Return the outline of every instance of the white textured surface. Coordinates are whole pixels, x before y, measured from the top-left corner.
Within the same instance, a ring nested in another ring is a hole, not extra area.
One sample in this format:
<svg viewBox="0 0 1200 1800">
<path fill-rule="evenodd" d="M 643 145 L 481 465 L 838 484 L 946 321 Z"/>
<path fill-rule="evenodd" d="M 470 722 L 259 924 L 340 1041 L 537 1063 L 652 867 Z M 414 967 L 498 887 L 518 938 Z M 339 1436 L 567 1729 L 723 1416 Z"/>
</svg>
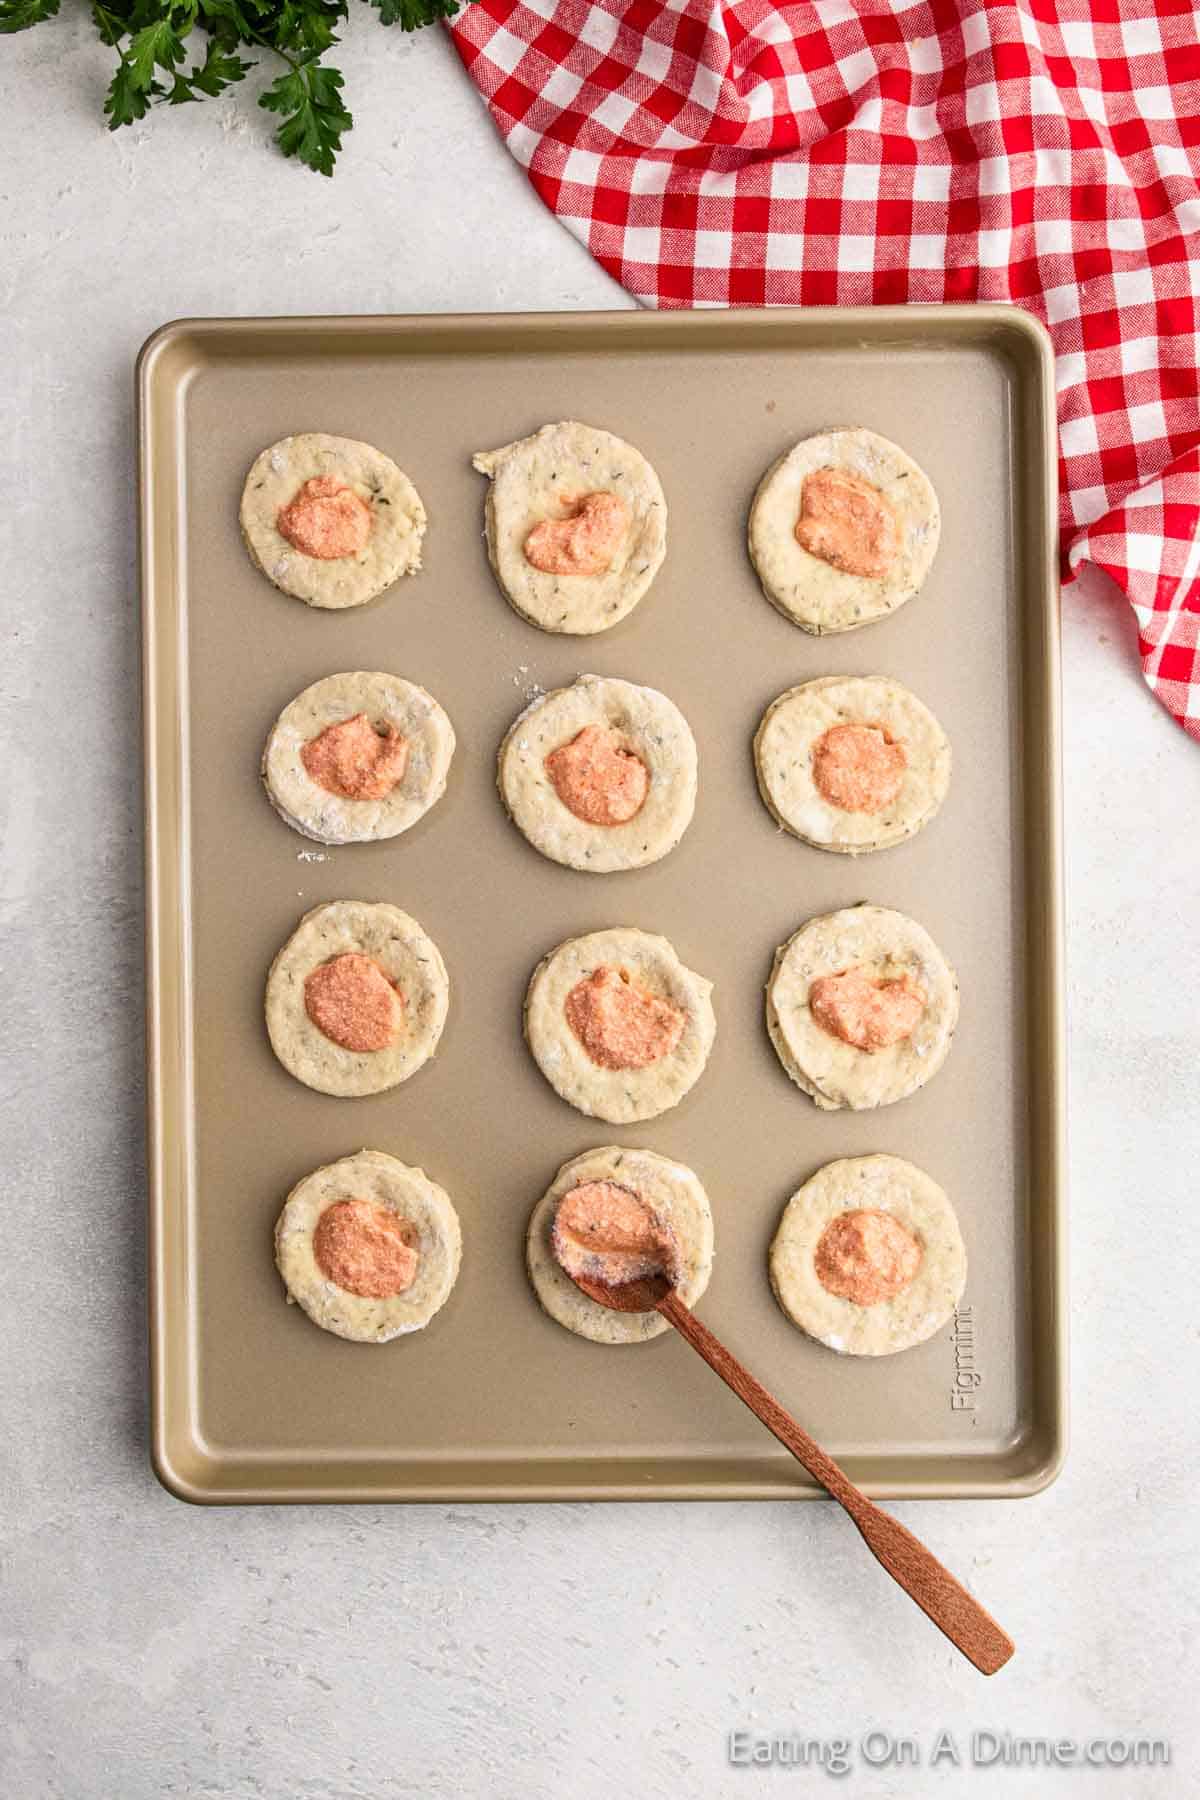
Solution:
<svg viewBox="0 0 1200 1800">
<path fill-rule="evenodd" d="M 6 317 L 0 393 L 2 620 L 4 1197 L 0 1497 L 0 1793 L 8 1800 L 157 1800 L 167 1795 L 327 1800 L 454 1796 L 742 1795 L 766 1785 L 822 1789 L 827 1776 L 728 1770 L 723 1735 L 736 1725 L 858 1736 L 874 1725 L 929 1741 L 937 1725 L 1077 1737 L 1151 1731 L 1173 1739 L 1174 1768 L 1152 1774 L 855 1769 L 842 1786 L 857 1795 L 1174 1795 L 1198 1791 L 1196 1447 L 1200 993 L 1200 757 L 1137 681 L 1124 610 L 1099 588 L 1066 599 L 1066 705 L 1072 1000 L 1074 1443 L 1064 1478 L 1033 1502 L 898 1508 L 1019 1638 L 1019 1658 L 990 1685 L 961 1663 L 874 1565 L 841 1515 L 820 1505 L 221 1512 L 184 1508 L 155 1487 L 145 1454 L 142 1245 L 140 847 L 130 364 L 139 342 L 163 319 L 187 313 L 553 308 L 625 304 L 621 295 L 542 209 L 502 150 L 446 43 L 385 37 L 363 12 L 342 55 L 359 124 L 332 184 L 272 157 L 265 118 L 241 101 L 176 110 L 110 139 L 96 122 L 108 57 L 74 10 L 69 19 L 3 45 L 8 110 L 0 169 L 0 292 Z"/>
</svg>

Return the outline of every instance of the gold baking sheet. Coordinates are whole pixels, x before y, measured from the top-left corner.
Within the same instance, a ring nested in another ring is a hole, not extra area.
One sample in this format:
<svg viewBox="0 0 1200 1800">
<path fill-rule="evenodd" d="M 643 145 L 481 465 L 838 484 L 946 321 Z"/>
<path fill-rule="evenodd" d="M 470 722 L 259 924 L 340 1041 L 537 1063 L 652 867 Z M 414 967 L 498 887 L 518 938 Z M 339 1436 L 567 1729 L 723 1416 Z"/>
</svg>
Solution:
<svg viewBox="0 0 1200 1800">
<path fill-rule="evenodd" d="M 154 1463 L 169 1489 L 196 1501 L 808 1496 L 808 1478 L 680 1341 L 609 1350 L 571 1336 L 542 1315 L 524 1278 L 526 1216 L 564 1158 L 610 1140 L 653 1147 L 696 1168 L 713 1200 L 718 1258 L 702 1316 L 873 1495 L 1029 1494 L 1054 1477 L 1064 1449 L 1065 1342 L 1058 653 L 1052 364 L 1045 334 L 1019 310 L 983 306 L 855 311 L 181 321 L 155 334 L 139 360 L 147 806 L 151 1321 Z M 947 1067 L 916 1097 L 873 1114 L 820 1114 L 782 1073 L 763 1030 L 762 993 L 775 948 L 805 917 L 863 899 L 899 908 L 923 922 L 960 972 L 963 1017 Z M 670 508 L 668 561 L 632 617 L 595 639 L 548 636 L 520 620 L 494 586 L 480 536 L 485 485 L 469 455 L 571 415 L 613 430 L 643 449 L 662 477 Z M 496 745 L 528 696 L 589 670 L 659 686 L 682 707 L 700 744 L 700 801 L 678 850 L 646 871 L 592 878 L 544 862 L 507 821 L 493 786 Z M 947 1188 L 959 1212 L 971 1264 L 957 1326 L 891 1360 L 843 1360 L 797 1333 L 770 1296 L 765 1252 L 785 1199 L 823 1161 L 881 1149 L 912 1158 Z M 746 509 L 761 472 L 789 443 L 830 424 L 863 424 L 899 441 L 930 473 L 943 503 L 943 542 L 925 592 L 891 618 L 842 637 L 808 638 L 766 604 L 744 553 Z M 564 936 L 620 922 L 667 934 L 687 964 L 715 979 L 718 1037 L 708 1071 L 679 1108 L 641 1127 L 613 1128 L 574 1113 L 544 1083 L 521 1040 L 521 1002 L 531 969 Z M 305 1090 L 271 1057 L 261 1015 L 270 959 L 307 907 L 340 897 L 395 900 L 431 932 L 451 971 L 451 1016 L 436 1060 L 398 1090 L 341 1101 Z M 939 819 L 906 845 L 858 860 L 826 855 L 778 832 L 756 794 L 750 743 L 764 706 L 791 683 L 840 672 L 892 674 L 932 706 L 954 744 L 953 787 Z M 308 1170 L 366 1145 L 423 1166 L 455 1199 L 466 1242 L 458 1287 L 427 1331 L 380 1348 L 322 1334 L 285 1298 L 272 1261 L 271 1228 L 288 1189 Z M 391 670 L 426 685 L 451 714 L 459 742 L 447 795 L 415 829 L 390 843 L 323 849 L 291 832 L 267 805 L 257 774 L 264 735 L 284 703 L 321 675 L 358 668 Z M 239 538 L 236 503 L 252 456 L 280 435 L 322 429 L 375 443 L 412 476 L 430 511 L 424 570 L 362 610 L 320 613 L 276 592 L 251 565 Z"/>
</svg>

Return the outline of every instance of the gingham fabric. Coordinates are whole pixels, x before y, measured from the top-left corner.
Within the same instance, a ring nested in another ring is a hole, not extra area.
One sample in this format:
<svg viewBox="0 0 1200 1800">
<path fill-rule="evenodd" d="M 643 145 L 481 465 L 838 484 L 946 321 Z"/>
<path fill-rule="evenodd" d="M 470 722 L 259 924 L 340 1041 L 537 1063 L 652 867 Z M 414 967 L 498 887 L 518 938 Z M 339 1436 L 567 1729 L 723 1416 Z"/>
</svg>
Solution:
<svg viewBox="0 0 1200 1800">
<path fill-rule="evenodd" d="M 644 304 L 661 307 L 984 300 L 1017 302 L 1047 322 L 1057 348 L 1063 573 L 1091 559 L 1123 587 L 1136 613 L 1145 678 L 1184 729 L 1200 739 L 1200 14 L 1192 0 L 820 0 L 807 4 L 706 0 L 472 0 L 453 25 L 454 42 L 506 141 L 546 203 L 615 278 Z"/>
</svg>

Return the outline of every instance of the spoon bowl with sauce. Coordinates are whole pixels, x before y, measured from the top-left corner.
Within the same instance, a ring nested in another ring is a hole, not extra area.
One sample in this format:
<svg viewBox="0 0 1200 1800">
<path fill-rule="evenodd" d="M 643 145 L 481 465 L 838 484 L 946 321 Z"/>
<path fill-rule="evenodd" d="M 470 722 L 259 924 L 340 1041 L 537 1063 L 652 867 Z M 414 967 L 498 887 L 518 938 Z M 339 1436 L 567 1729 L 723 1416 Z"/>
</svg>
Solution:
<svg viewBox="0 0 1200 1800">
<path fill-rule="evenodd" d="M 977 1601 L 912 1533 L 867 1497 L 791 1415 L 696 1316 L 677 1293 L 681 1258 L 670 1227 L 628 1189 L 606 1181 L 584 1183 L 564 1196 L 552 1232 L 553 1251 L 561 1267 L 587 1298 L 612 1311 L 661 1314 L 848 1514 L 876 1559 L 977 1669 L 991 1676 L 1014 1654 L 1015 1644 Z"/>
</svg>

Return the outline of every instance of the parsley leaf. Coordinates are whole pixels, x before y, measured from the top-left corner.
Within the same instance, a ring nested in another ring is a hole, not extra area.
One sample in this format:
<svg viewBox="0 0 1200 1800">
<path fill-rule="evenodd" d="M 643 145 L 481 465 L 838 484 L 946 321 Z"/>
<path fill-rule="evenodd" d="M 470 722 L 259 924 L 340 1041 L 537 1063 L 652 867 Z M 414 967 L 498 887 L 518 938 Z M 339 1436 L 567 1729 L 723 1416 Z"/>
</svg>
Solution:
<svg viewBox="0 0 1200 1800">
<path fill-rule="evenodd" d="M 335 156 L 341 147 L 342 134 L 353 126 L 353 118 L 340 99 L 343 78 L 339 71 L 309 61 L 279 77 L 260 98 L 260 106 L 285 115 L 275 139 L 284 156 L 295 156 L 308 167 L 327 176 L 332 175 Z"/>
<path fill-rule="evenodd" d="M 398 23 L 403 31 L 410 32 L 436 20 L 454 16 L 458 10 L 457 0 L 368 0 L 368 4 L 378 9 L 381 23 L 388 27 Z"/>
<path fill-rule="evenodd" d="M 133 34 L 126 56 L 131 68 L 134 80 L 144 89 L 150 89 L 156 67 L 172 74 L 174 66 L 184 59 L 184 46 L 171 19 L 167 17 L 145 26 Z"/>
<path fill-rule="evenodd" d="M 239 0 L 199 0 L 200 21 L 204 29 L 227 50 L 232 51 L 241 43 L 257 42 L 269 45 L 271 41 L 265 34 L 257 35 L 247 11 L 239 4 Z M 261 10 L 250 0 L 250 10 L 256 13 Z"/>
<path fill-rule="evenodd" d="M 120 52 L 120 61 L 111 83 L 105 105 L 110 131 L 131 124 L 145 116 L 152 101 L 165 92 L 154 73 L 158 68 L 173 76 L 176 65 L 184 58 L 184 46 L 169 15 L 143 26 L 134 32 L 127 47 Z"/>
<path fill-rule="evenodd" d="M 115 130 L 145 117 L 152 99 L 162 91 L 158 83 L 143 84 L 139 81 L 127 59 L 122 57 L 112 78 L 103 109 L 109 120 L 109 130 Z"/>
<path fill-rule="evenodd" d="M 91 9 L 93 20 L 103 43 L 111 47 L 119 47 L 120 39 L 128 28 L 127 21 L 119 17 L 96 0 Z"/>
<path fill-rule="evenodd" d="M 57 14 L 61 0 L 0 0 L 0 34 L 12 34 L 27 29 Z"/>
<path fill-rule="evenodd" d="M 177 73 L 169 97 L 169 104 L 176 105 L 198 100 L 204 97 L 216 97 L 232 84 L 243 79 L 253 64 L 242 60 L 220 46 L 216 38 L 209 38 L 204 64 L 193 67 L 186 76 L 181 72 Z"/>
<path fill-rule="evenodd" d="M 308 52 L 319 55 L 335 43 L 334 30 L 340 19 L 346 16 L 344 0 L 283 0 L 274 32 L 274 42 L 281 51 Z"/>
<path fill-rule="evenodd" d="M 337 44 L 336 29 L 348 15 L 349 0 L 90 0 L 91 17 L 102 42 L 116 53 L 117 63 L 103 104 L 110 131 L 142 120 L 153 104 L 180 105 L 219 95 L 242 80 L 254 64 L 238 55 L 242 46 L 273 53 L 287 66 L 260 97 L 260 105 L 282 117 L 275 134 L 280 151 L 328 177 L 353 119 L 342 98 L 342 73 L 320 59 Z M 460 0 L 368 0 L 382 24 L 409 31 L 456 14 Z M 0 34 L 12 34 L 45 22 L 56 15 L 62 0 L 0 0 Z M 205 58 L 185 69 L 194 29 L 205 34 Z"/>
</svg>

